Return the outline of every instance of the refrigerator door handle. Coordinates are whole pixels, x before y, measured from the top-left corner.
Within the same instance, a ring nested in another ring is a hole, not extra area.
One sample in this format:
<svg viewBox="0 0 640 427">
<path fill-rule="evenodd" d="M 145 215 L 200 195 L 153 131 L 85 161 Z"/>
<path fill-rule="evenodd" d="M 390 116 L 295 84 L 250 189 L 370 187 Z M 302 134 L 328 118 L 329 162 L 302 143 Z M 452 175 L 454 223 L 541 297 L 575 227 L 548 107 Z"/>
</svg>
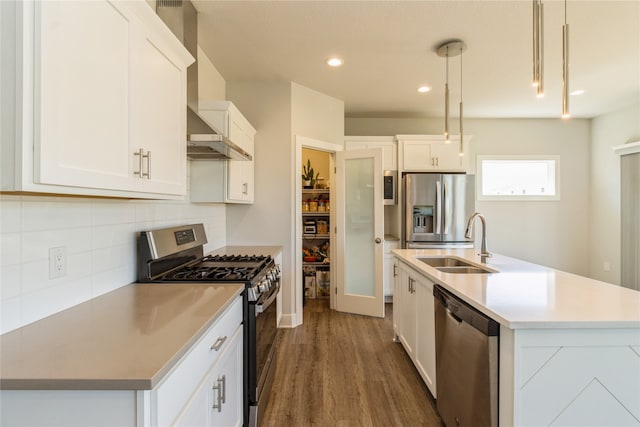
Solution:
<svg viewBox="0 0 640 427">
<path fill-rule="evenodd" d="M 436 219 L 435 217 L 436 225 L 436 234 L 441 234 L 441 220 L 442 208 L 441 203 L 442 205 L 441 194 L 441 181 L 437 180 L 439 181 L 436 181 Z"/>
<path fill-rule="evenodd" d="M 444 209 L 444 235 L 449 234 L 449 230 L 451 221 L 451 196 L 448 191 L 447 181 L 443 181 L 443 187 Z"/>
</svg>

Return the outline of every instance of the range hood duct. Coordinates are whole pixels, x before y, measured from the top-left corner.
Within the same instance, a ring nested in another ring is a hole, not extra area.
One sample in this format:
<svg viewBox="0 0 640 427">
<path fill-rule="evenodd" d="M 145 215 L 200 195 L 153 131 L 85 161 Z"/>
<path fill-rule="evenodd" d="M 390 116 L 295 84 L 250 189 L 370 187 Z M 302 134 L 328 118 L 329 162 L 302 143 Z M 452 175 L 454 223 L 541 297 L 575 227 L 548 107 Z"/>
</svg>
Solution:
<svg viewBox="0 0 640 427">
<path fill-rule="evenodd" d="M 156 12 L 168 27 L 183 44 L 196 61 L 187 68 L 187 158 L 197 160 L 252 160 L 252 156 L 230 140 L 212 126 L 198 114 L 198 79 L 197 50 L 198 45 L 197 38 L 197 12 L 190 0 L 156 0 Z"/>
</svg>

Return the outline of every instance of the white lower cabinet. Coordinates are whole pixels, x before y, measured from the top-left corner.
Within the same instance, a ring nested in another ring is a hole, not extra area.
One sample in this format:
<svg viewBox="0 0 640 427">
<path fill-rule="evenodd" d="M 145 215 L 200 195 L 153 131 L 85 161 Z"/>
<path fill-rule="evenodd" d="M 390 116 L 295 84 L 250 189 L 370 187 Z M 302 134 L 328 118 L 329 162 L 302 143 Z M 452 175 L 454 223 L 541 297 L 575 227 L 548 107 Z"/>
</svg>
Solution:
<svg viewBox="0 0 640 427">
<path fill-rule="evenodd" d="M 220 359 L 211 369 L 174 425 L 179 426 L 203 426 L 222 427 L 241 426 L 243 422 L 242 369 L 242 328 L 239 327 Z"/>
<path fill-rule="evenodd" d="M 156 389 L 152 390 L 151 405 L 152 425 L 162 426 L 175 425 L 226 426 L 241 425 L 243 420 L 242 403 L 243 356 L 242 351 L 242 300 L 239 296 L 236 301 L 190 350 Z M 194 424 L 187 420 L 201 420 Z"/>
<path fill-rule="evenodd" d="M 398 334 L 400 341 L 413 361 L 415 355 L 416 339 L 416 298 L 414 284 L 414 279 L 412 276 L 412 270 L 401 262 L 399 267 L 400 273 L 399 289 L 400 295 L 400 305 L 393 310 L 400 312 L 400 331 Z"/>
<path fill-rule="evenodd" d="M 394 325 L 396 329 L 396 334 L 433 396 L 436 397 L 435 333 L 435 324 L 433 290 L 433 283 L 396 258 L 395 262 L 400 273 L 396 278 L 396 285 L 400 298 L 394 297 L 394 319 L 397 312 L 398 318 Z"/>
<path fill-rule="evenodd" d="M 385 297 L 390 297 L 394 295 L 394 256 L 391 251 L 398 248 L 399 242 L 400 241 L 386 240 L 384 242 L 384 251 L 383 258 L 384 256 L 383 271 L 383 293 Z"/>
<path fill-rule="evenodd" d="M 433 290 L 434 283 L 419 275 L 415 277 L 416 315 L 416 331 L 417 337 L 416 342 L 414 363 L 433 396 L 436 397 L 436 369 L 435 358 L 436 354 L 435 347 L 435 318 Z"/>
<path fill-rule="evenodd" d="M 235 300 L 159 383 L 151 390 L 1 390 L 0 395 L 0 426 L 49 427 L 53 425 L 72 427 L 98 426 L 103 427 L 139 427 L 174 426 L 222 427 L 243 426 L 243 352 L 242 297 L 238 296 Z"/>
</svg>

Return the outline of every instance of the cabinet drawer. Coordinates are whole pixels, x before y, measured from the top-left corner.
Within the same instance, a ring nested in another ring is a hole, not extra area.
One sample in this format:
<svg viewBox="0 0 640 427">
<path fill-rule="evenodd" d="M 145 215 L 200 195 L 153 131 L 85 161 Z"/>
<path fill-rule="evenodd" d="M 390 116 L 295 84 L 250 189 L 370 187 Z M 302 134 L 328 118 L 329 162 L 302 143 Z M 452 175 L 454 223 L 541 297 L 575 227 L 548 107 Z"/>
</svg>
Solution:
<svg viewBox="0 0 640 427">
<path fill-rule="evenodd" d="M 153 395 L 157 425 L 169 425 L 175 418 L 187 402 L 213 364 L 217 361 L 228 345 L 236 330 L 242 321 L 242 298 L 240 295 L 236 300 L 203 336 L 176 365 L 166 378 L 155 390 Z"/>
</svg>

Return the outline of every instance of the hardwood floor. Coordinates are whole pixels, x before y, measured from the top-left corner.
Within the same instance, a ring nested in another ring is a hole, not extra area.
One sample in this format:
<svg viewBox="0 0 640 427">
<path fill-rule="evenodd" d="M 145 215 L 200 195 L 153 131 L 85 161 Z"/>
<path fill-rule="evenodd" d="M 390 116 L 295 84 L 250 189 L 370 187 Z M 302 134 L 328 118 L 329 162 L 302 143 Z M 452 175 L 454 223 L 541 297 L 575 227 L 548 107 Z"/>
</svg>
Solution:
<svg viewBox="0 0 640 427">
<path fill-rule="evenodd" d="M 341 427 L 364 426 L 440 426 L 441 422 L 435 410 L 435 403 L 401 345 L 393 342 L 392 305 L 387 303 L 385 319 L 346 314 L 330 310 L 327 300 L 307 300 L 304 310 L 304 324 L 296 329 L 281 329 L 275 378 L 268 406 L 265 411 L 262 426 L 337 426 Z"/>
</svg>

